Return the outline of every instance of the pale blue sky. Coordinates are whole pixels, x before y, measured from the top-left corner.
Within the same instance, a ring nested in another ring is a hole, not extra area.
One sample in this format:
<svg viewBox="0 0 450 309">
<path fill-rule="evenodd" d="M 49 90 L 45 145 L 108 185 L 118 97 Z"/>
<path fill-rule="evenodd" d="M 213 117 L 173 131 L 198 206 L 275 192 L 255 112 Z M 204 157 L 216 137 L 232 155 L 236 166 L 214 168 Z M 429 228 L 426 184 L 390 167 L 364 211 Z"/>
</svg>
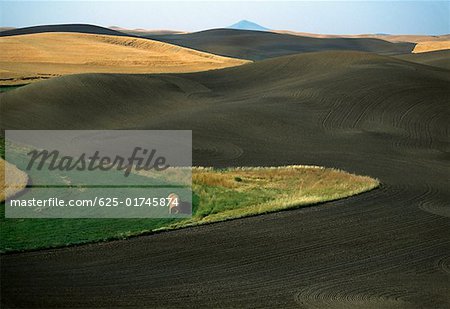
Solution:
<svg viewBox="0 0 450 309">
<path fill-rule="evenodd" d="M 0 26 L 8 26 L 21 27 L 46 24 L 65 23 L 87 23 L 105 26 L 113 25 L 128 28 L 167 29 L 194 31 L 228 26 L 242 19 L 250 20 L 271 29 L 282 29 L 318 33 L 352 34 L 365 33 L 414 34 L 450 34 L 450 1 L 319 1 L 252 1 L 248 2 L 234 1 L 168 1 L 162 2 L 152 1 L 6 1 L 0 0 Z"/>
</svg>

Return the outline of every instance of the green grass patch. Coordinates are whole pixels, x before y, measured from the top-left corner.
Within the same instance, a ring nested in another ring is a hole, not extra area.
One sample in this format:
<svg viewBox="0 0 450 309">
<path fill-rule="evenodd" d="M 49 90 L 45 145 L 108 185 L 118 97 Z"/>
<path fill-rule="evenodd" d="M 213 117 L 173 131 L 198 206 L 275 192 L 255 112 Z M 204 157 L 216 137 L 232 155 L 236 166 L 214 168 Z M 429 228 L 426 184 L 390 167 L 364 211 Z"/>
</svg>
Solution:
<svg viewBox="0 0 450 309">
<path fill-rule="evenodd" d="M 289 166 L 285 167 L 230 168 L 226 169 L 193 168 L 193 214 L 192 218 L 158 219 L 6 219 L 4 202 L 0 207 L 0 224 L 1 252 L 7 252 L 56 247 L 101 241 L 126 238 L 147 233 L 209 223 L 310 205 L 351 196 L 376 188 L 380 183 L 376 180 L 368 177 L 355 175 L 333 169 L 305 166 Z M 63 178 L 60 184 L 64 184 Z"/>
</svg>

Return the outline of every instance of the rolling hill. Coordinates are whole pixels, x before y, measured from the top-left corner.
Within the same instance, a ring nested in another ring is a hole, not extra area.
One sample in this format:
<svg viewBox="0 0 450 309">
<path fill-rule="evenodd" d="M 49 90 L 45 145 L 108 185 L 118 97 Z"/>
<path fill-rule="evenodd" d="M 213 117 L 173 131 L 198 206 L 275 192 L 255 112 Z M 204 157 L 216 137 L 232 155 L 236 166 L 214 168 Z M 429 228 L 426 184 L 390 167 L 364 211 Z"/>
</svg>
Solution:
<svg viewBox="0 0 450 309">
<path fill-rule="evenodd" d="M 0 33 L 3 31 L 12 30 L 17 28 L 14 27 L 0 27 Z"/>
<path fill-rule="evenodd" d="M 89 72 L 132 73 L 189 72 L 222 68 L 247 63 L 248 61 L 223 57 L 146 39 L 131 37 L 91 34 L 72 33 L 37 33 L 0 37 L 0 42 L 2 46 L 2 54 L 0 58 L 0 85 L 23 84 L 60 75 Z"/>
<path fill-rule="evenodd" d="M 184 31 L 169 30 L 167 29 L 130 29 L 114 26 L 110 26 L 109 29 L 110 29 L 124 33 L 133 36 L 138 36 L 140 37 L 146 35 L 162 35 L 175 34 L 179 34 L 188 33 Z"/>
<path fill-rule="evenodd" d="M 0 94 L 2 129 L 193 129 L 193 164 L 219 167 L 303 164 L 330 166 L 378 178 L 382 183 L 381 189 L 353 198 L 306 209 L 273 214 L 109 243 L 71 248 L 2 256 L 2 297 L 2 304 L 13 304 L 17 307 L 58 307 L 62 303 L 70 307 L 170 307 L 251 307 L 318 308 L 447 308 L 450 304 L 448 289 L 450 238 L 448 178 L 450 74 L 443 69 L 370 53 L 333 51 L 292 55 L 221 70 L 183 74 L 140 75 L 136 74 L 85 74 L 64 76 L 29 85 Z"/>
<path fill-rule="evenodd" d="M 51 32 L 69 32 L 91 34 L 97 34 L 119 36 L 130 36 L 130 35 L 111 29 L 99 26 L 87 24 L 56 24 L 54 25 L 44 25 L 28 27 L 20 28 L 16 28 L 5 30 L 0 32 L 0 36 L 12 36 L 30 34 L 44 33 Z"/>
<path fill-rule="evenodd" d="M 303 37 L 295 35 L 273 33 L 271 32 L 225 29 L 214 29 L 198 32 L 185 34 L 163 35 L 153 35 L 145 37 L 173 44 L 225 56 L 253 60 L 259 60 L 293 54 L 307 52 L 313 52 L 331 50 L 348 50 L 372 52 L 387 55 L 409 53 L 413 50 L 415 44 L 411 43 L 393 43 L 377 39 L 367 38 L 321 38 Z"/>
<path fill-rule="evenodd" d="M 450 34 L 444 35 L 401 35 L 379 34 L 356 34 L 344 35 L 326 34 L 322 34 L 303 32 L 299 32 L 287 30 L 271 30 L 275 33 L 296 35 L 305 37 L 326 38 L 370 38 L 379 39 L 395 43 L 404 42 L 417 43 L 421 42 L 442 41 L 450 41 Z"/>
<path fill-rule="evenodd" d="M 276 119 L 284 119 L 286 111 L 306 108 L 311 109 L 306 118 L 302 118 L 301 126 L 312 125 L 318 121 L 324 125 L 331 125 L 336 122 L 347 127 L 360 126 L 367 121 L 371 122 L 383 116 L 384 125 L 394 130 L 410 123 L 407 114 L 398 119 L 403 113 L 411 108 L 420 109 L 418 99 L 432 96 L 437 87 L 446 93 L 449 79 L 445 71 L 399 60 L 389 57 L 357 52 L 320 52 L 281 57 L 233 68 L 191 74 L 151 75 L 83 74 L 58 78 L 24 87 L 2 94 L 2 108 L 5 112 L 4 122 L 5 128 L 84 128 L 88 127 L 109 128 L 142 128 L 163 125 L 160 121 L 162 113 L 168 126 L 185 127 L 208 127 L 211 134 L 219 126 L 218 134 L 223 130 L 239 135 L 253 132 L 242 131 L 246 126 L 252 130 L 263 123 L 265 113 Z M 437 97 L 433 102 L 435 108 L 427 107 L 431 112 L 441 108 L 442 114 L 430 124 L 439 132 L 447 123 L 439 120 L 445 113 L 446 103 Z M 270 136 L 283 136 L 281 123 L 276 122 Z M 396 93 L 416 88 L 401 101 L 397 101 Z M 309 117 L 322 110 L 330 110 L 326 118 Z M 248 118 L 250 109 L 262 117 Z M 345 114 L 334 113 L 341 109 L 346 110 Z M 239 123 L 239 127 L 230 124 L 234 122 Z M 419 131 L 413 134 L 427 134 Z M 352 93 L 351 100 L 348 93 Z"/>
<path fill-rule="evenodd" d="M 396 58 L 401 59 L 412 62 L 438 67 L 445 69 L 450 70 L 450 50 L 442 50 L 440 51 L 436 51 L 420 53 L 409 54 L 401 55 L 396 56 Z"/>
<path fill-rule="evenodd" d="M 448 41 L 427 41 L 419 42 L 415 47 L 413 51 L 413 53 L 421 53 L 434 51 L 443 50 L 450 50 L 450 40 L 446 40 Z"/>
</svg>

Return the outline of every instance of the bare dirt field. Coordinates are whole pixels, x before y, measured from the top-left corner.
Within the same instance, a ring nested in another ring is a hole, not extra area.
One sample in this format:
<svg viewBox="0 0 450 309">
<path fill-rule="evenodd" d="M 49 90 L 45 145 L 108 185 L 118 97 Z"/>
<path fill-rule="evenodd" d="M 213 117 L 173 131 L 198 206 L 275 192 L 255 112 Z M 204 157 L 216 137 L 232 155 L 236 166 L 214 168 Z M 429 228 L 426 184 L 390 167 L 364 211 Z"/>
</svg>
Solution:
<svg viewBox="0 0 450 309">
<path fill-rule="evenodd" d="M 42 308 L 71 307 L 111 308 L 186 307 L 381 308 L 448 308 L 450 304 L 450 217 L 448 179 L 450 74 L 446 69 L 370 53 L 341 51 L 311 53 L 276 58 L 237 67 L 199 73 L 150 75 L 96 74 L 70 75 L 32 84 L 0 94 L 4 128 L 29 129 L 193 129 L 193 164 L 219 167 L 289 165 L 298 163 L 333 167 L 379 179 L 382 184 L 380 189 L 358 196 L 314 207 L 265 215 L 113 242 L 62 249 L 1 256 L 2 307 Z"/>
<path fill-rule="evenodd" d="M 410 53 L 414 47 L 416 43 L 404 42 L 389 42 L 381 39 L 360 37 L 356 38 L 338 37 L 304 37 L 296 35 L 276 33 L 271 32 L 227 29 L 213 29 L 204 31 L 184 34 L 152 35 L 145 35 L 145 37 L 160 41 L 191 48 L 220 55 L 242 59 L 259 60 L 276 57 L 307 52 L 332 51 L 342 50 L 353 51 L 363 51 L 386 55 L 390 55 Z"/>
<path fill-rule="evenodd" d="M 406 61 L 418 63 L 448 70 L 450 70 L 450 50 L 439 50 L 441 51 L 436 51 L 420 53 L 414 53 L 396 56 L 397 59 L 401 59 Z"/>
<path fill-rule="evenodd" d="M 324 38 L 370 38 L 379 39 L 395 43 L 404 42 L 411 42 L 413 43 L 437 41 L 448 41 L 450 38 L 450 34 L 433 36 L 434 35 L 400 35 L 378 34 L 366 34 L 344 35 L 322 34 L 309 33 L 305 32 L 298 32 L 286 30 L 275 30 L 271 32 L 283 34 L 288 34 L 307 37 Z"/>
</svg>

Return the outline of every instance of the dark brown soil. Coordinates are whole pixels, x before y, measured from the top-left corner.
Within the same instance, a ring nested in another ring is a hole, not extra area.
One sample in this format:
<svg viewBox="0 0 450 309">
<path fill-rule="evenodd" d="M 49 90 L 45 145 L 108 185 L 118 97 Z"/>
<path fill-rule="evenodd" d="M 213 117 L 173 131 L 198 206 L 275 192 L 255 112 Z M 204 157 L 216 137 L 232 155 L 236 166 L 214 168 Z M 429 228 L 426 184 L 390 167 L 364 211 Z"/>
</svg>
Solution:
<svg viewBox="0 0 450 309">
<path fill-rule="evenodd" d="M 67 129 L 135 128 L 158 129 L 193 129 L 194 164 L 220 166 L 308 164 L 334 167 L 380 179 L 382 188 L 356 197 L 305 209 L 277 213 L 101 244 L 1 256 L 2 308 L 97 308 L 212 307 L 391 308 L 450 308 L 450 258 L 449 125 L 450 73 L 446 70 L 365 53 L 347 52 L 330 52 L 290 56 L 218 71 L 171 75 L 123 75 L 91 74 L 67 76 L 29 85 L 1 94 L 2 128 Z"/>
</svg>

